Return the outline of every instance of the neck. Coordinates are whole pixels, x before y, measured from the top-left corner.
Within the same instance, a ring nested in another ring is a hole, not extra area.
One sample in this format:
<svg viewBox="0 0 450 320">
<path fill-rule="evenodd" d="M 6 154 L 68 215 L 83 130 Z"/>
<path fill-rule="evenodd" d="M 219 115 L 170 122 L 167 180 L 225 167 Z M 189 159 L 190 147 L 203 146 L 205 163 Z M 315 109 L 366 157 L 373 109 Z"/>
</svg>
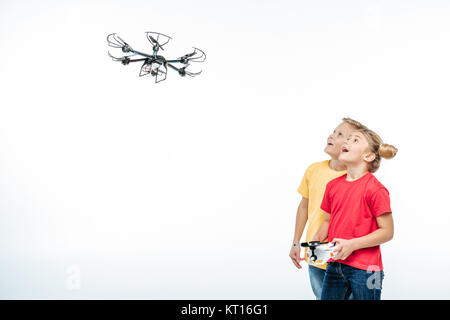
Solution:
<svg viewBox="0 0 450 320">
<path fill-rule="evenodd" d="M 366 164 L 364 163 L 359 163 L 355 164 L 347 164 L 347 175 L 346 180 L 348 181 L 352 181 L 356 180 L 360 178 L 369 172 L 369 171 Z"/>
<path fill-rule="evenodd" d="M 342 171 L 346 169 L 346 166 L 340 161 L 338 159 L 332 158 L 329 163 L 329 167 L 333 170 L 338 171 Z"/>
</svg>

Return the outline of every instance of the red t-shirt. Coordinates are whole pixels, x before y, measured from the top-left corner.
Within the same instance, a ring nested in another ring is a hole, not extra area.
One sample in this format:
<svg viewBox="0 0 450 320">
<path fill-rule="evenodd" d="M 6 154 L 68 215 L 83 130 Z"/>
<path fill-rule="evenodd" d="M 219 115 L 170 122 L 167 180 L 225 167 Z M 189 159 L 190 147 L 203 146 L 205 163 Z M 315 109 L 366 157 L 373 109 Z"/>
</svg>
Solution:
<svg viewBox="0 0 450 320">
<path fill-rule="evenodd" d="M 376 218 L 384 213 L 391 213 L 389 193 L 387 189 L 377 180 L 373 174 L 369 172 L 355 181 L 346 181 L 346 175 L 344 175 L 332 180 L 327 184 L 323 200 L 321 205 L 321 209 L 330 214 L 330 221 L 328 233 L 328 240 L 331 241 L 335 238 L 350 239 L 361 237 L 371 233 L 378 229 Z M 380 246 L 377 246 L 356 250 L 344 260 L 332 260 L 355 267 L 359 269 L 377 271 L 383 269 Z"/>
</svg>

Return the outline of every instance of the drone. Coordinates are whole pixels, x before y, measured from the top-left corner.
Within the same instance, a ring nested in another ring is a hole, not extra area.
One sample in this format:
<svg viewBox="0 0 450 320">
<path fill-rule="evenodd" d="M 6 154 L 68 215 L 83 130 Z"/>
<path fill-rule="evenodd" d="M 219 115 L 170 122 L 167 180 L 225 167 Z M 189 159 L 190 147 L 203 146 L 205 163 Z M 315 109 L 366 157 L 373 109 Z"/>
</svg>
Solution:
<svg viewBox="0 0 450 320">
<path fill-rule="evenodd" d="M 328 262 L 329 259 L 335 256 L 334 248 L 336 244 L 335 242 L 329 243 L 330 242 L 311 241 L 309 242 L 305 242 L 298 244 L 294 244 L 294 246 L 299 246 L 308 248 L 307 255 L 309 259 L 309 264 L 314 265 L 322 265 Z"/>
<path fill-rule="evenodd" d="M 191 77 L 199 75 L 201 71 L 196 73 L 185 70 L 190 64 L 192 62 L 204 62 L 206 59 L 206 54 L 201 50 L 199 48 L 193 47 L 194 51 L 176 59 L 168 60 L 158 53 L 160 49 L 164 51 L 164 47 L 172 38 L 161 33 L 155 32 L 146 32 L 146 36 L 152 46 L 153 54 L 149 54 L 141 52 L 135 50 L 115 33 L 109 34 L 107 38 L 108 45 L 113 48 L 120 48 L 123 53 L 129 53 L 131 54 L 120 57 L 114 57 L 108 50 L 108 55 L 115 61 L 121 62 L 124 66 L 135 62 L 143 62 L 141 67 L 139 76 L 145 76 L 149 74 L 153 77 L 155 77 L 155 84 L 166 79 L 168 67 L 178 72 L 179 75 L 183 77 L 187 75 Z M 175 67 L 176 63 L 182 64 L 182 67 Z"/>
</svg>

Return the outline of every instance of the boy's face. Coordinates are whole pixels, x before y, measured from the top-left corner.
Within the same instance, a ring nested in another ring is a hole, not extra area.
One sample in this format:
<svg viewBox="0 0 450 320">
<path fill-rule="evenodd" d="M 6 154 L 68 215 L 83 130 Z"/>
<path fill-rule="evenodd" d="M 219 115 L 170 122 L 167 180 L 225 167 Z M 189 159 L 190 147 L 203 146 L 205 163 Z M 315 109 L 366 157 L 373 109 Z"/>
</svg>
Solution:
<svg viewBox="0 0 450 320">
<path fill-rule="evenodd" d="M 369 150 L 369 143 L 366 137 L 362 133 L 357 131 L 353 131 L 348 137 L 348 139 L 343 143 L 341 148 L 341 152 L 338 158 L 341 161 L 347 163 L 355 163 L 364 162 L 368 163 L 374 160 L 375 154 Z"/>
<path fill-rule="evenodd" d="M 327 154 L 331 156 L 332 158 L 337 159 L 341 152 L 342 145 L 354 129 L 349 123 L 343 122 L 334 130 L 332 134 L 330 134 L 327 140 L 327 144 L 324 150 Z"/>
</svg>

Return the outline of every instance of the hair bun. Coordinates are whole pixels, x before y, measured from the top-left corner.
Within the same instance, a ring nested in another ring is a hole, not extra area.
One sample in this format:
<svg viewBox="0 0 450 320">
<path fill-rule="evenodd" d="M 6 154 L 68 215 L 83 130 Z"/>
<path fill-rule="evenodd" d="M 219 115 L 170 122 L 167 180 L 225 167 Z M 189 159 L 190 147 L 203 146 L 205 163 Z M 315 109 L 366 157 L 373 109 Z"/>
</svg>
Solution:
<svg viewBox="0 0 450 320">
<path fill-rule="evenodd" d="M 379 147 L 378 152 L 381 158 L 390 159 L 394 157 L 397 153 L 398 149 L 395 147 L 391 145 L 382 143 Z"/>
</svg>

